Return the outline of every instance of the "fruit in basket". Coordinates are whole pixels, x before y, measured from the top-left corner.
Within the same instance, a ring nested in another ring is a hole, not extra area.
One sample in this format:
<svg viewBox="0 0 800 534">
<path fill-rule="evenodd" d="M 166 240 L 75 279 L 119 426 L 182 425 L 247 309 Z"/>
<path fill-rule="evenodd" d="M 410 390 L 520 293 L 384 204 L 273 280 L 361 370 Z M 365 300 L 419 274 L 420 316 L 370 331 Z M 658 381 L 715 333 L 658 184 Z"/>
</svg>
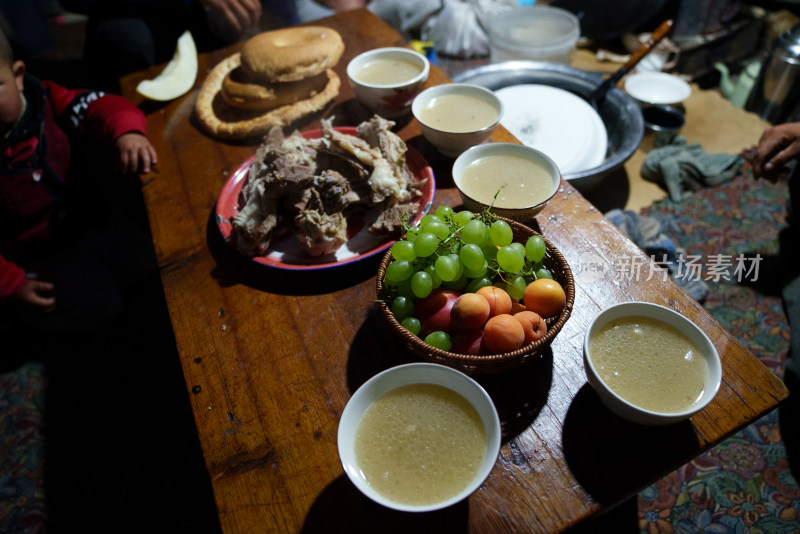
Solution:
<svg viewBox="0 0 800 534">
<path fill-rule="evenodd" d="M 419 335 L 421 328 L 421 324 L 418 318 L 411 316 L 407 317 L 401 321 L 401 325 L 415 335 Z"/>
<path fill-rule="evenodd" d="M 484 333 L 483 329 L 461 332 L 452 337 L 452 342 L 451 351 L 457 353 L 475 355 L 486 354 L 489 352 L 483 341 Z"/>
<path fill-rule="evenodd" d="M 427 335 L 424 341 L 428 344 L 434 347 L 442 350 L 447 351 L 451 350 L 452 344 L 451 338 L 449 334 L 445 332 L 441 331 L 434 331 Z"/>
<path fill-rule="evenodd" d="M 440 288 L 431 292 L 430 296 L 417 300 L 414 307 L 414 316 L 419 320 L 421 325 L 420 336 L 424 338 L 429 334 L 435 331 L 441 331 L 449 333 L 454 333 L 456 329 L 451 320 L 451 310 L 456 301 L 461 294 L 461 292 L 457 290 L 445 288 Z"/>
<path fill-rule="evenodd" d="M 566 303 L 566 297 L 564 289 L 557 281 L 546 278 L 540 278 L 530 283 L 525 290 L 524 297 L 524 303 L 527 309 L 537 313 L 545 318 L 549 318 L 554 317 L 561 313 Z"/>
<path fill-rule="evenodd" d="M 440 206 L 435 213 L 426 214 L 416 227 L 404 222 L 405 238 L 394 244 L 391 250 L 392 261 L 387 265 L 384 280 L 387 291 L 387 300 L 398 321 L 414 318 L 419 320 L 418 336 L 440 348 L 451 343 L 461 353 L 473 354 L 502 352 L 501 347 L 513 347 L 543 335 L 544 320 L 521 323 L 512 315 L 528 310 L 545 319 L 559 313 L 564 305 L 562 288 L 560 307 L 558 292 L 545 285 L 530 287 L 533 281 L 553 279 L 545 264 L 547 245 L 541 236 L 535 235 L 522 242 L 514 242 L 514 229 L 510 223 L 493 215 L 489 209 L 479 213 L 464 211 L 456 213 L 450 207 Z M 492 318 L 505 314 L 519 324 L 519 329 L 506 318 L 496 322 L 487 336 L 484 330 Z M 535 309 L 528 306 L 528 297 L 536 300 Z M 415 301 L 413 312 L 409 310 L 408 300 Z"/>
<path fill-rule="evenodd" d="M 534 312 L 525 310 L 515 314 L 512 316 L 522 324 L 525 335 L 525 339 L 524 344 L 526 345 L 544 337 L 547 331 L 546 321 L 538 314 Z"/>
<path fill-rule="evenodd" d="M 488 301 L 490 308 L 490 318 L 501 314 L 507 314 L 510 312 L 512 305 L 512 300 L 506 291 L 495 286 L 486 286 L 481 288 L 477 292 L 477 294 L 482 296 Z"/>
<path fill-rule="evenodd" d="M 522 347 L 525 340 L 525 331 L 520 321 L 509 314 L 505 313 L 493 317 L 488 320 L 484 328 L 484 342 L 487 348 L 493 353 L 502 353 L 514 351 Z"/>
<path fill-rule="evenodd" d="M 453 306 L 450 315 L 452 324 L 461 331 L 469 331 L 481 329 L 488 319 L 490 315 L 490 306 L 486 298 L 479 294 L 475 293 L 466 293 L 458 297 Z"/>
</svg>

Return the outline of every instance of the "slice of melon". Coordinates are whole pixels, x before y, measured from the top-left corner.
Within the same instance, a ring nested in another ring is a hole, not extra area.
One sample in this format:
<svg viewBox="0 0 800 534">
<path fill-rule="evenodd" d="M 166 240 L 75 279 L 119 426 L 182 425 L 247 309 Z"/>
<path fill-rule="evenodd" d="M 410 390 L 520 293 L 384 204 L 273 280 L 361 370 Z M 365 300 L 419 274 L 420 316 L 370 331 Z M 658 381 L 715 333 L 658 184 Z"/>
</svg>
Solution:
<svg viewBox="0 0 800 534">
<path fill-rule="evenodd" d="M 175 53 L 172 59 L 155 79 L 141 81 L 136 88 L 138 93 L 150 99 L 160 101 L 168 101 L 179 97 L 188 92 L 194 85 L 197 76 L 198 66 L 197 53 L 195 43 L 190 32 L 186 31 L 178 39 Z"/>
</svg>

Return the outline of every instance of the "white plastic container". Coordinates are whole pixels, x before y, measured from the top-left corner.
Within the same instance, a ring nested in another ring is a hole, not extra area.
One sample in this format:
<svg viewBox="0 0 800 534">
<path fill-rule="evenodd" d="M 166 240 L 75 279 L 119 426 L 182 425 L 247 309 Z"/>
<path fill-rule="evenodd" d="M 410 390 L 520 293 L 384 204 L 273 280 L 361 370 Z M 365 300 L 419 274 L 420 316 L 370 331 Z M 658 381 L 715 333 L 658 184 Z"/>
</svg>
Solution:
<svg viewBox="0 0 800 534">
<path fill-rule="evenodd" d="M 490 39 L 490 59 L 492 63 L 522 59 L 553 62 L 566 64 L 570 63 L 572 52 L 580 35 L 580 27 L 578 18 L 570 12 L 560 8 L 544 6 L 532 6 L 528 7 L 519 7 L 493 14 L 485 25 Z"/>
</svg>

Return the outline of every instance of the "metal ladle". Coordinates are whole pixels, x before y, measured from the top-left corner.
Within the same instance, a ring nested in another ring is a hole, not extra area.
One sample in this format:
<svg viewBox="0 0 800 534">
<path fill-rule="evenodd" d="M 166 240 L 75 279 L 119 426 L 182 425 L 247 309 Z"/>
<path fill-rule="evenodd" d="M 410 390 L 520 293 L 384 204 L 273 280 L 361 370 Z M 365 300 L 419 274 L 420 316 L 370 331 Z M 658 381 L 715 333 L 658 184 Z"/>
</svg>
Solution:
<svg viewBox="0 0 800 534">
<path fill-rule="evenodd" d="M 663 22 L 658 27 L 647 40 L 642 43 L 638 49 L 631 54 L 627 62 L 618 70 L 600 84 L 587 98 L 588 102 L 596 109 L 598 109 L 609 89 L 611 88 L 640 61 L 671 31 L 674 23 L 673 19 L 668 19 Z"/>
</svg>

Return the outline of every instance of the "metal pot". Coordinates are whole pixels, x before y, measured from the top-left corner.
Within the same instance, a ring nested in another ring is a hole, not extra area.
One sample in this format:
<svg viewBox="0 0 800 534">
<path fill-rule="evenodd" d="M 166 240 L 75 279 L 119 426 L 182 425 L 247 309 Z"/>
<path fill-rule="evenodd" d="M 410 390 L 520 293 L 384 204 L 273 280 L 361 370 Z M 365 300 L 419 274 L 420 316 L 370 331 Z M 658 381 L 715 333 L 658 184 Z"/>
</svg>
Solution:
<svg viewBox="0 0 800 534">
<path fill-rule="evenodd" d="M 780 123 L 790 119 L 800 104 L 800 24 L 798 24 L 775 38 L 763 62 L 759 75 L 747 101 L 746 109 L 755 112 L 762 118 L 774 124 Z"/>
<path fill-rule="evenodd" d="M 608 150 L 604 161 L 598 166 L 578 172 L 564 174 L 563 177 L 582 192 L 586 193 L 595 187 L 604 177 L 620 167 L 629 159 L 640 145 L 644 132 L 644 123 L 639 104 L 618 87 L 613 87 L 607 94 L 598 110 L 608 135 Z M 520 84 L 539 84 L 552 86 L 569 91 L 585 99 L 604 80 L 601 74 L 584 71 L 567 65 L 546 62 L 530 61 L 511 61 L 474 68 L 464 71 L 453 76 L 453 82 L 477 84 L 493 90 Z"/>
</svg>

